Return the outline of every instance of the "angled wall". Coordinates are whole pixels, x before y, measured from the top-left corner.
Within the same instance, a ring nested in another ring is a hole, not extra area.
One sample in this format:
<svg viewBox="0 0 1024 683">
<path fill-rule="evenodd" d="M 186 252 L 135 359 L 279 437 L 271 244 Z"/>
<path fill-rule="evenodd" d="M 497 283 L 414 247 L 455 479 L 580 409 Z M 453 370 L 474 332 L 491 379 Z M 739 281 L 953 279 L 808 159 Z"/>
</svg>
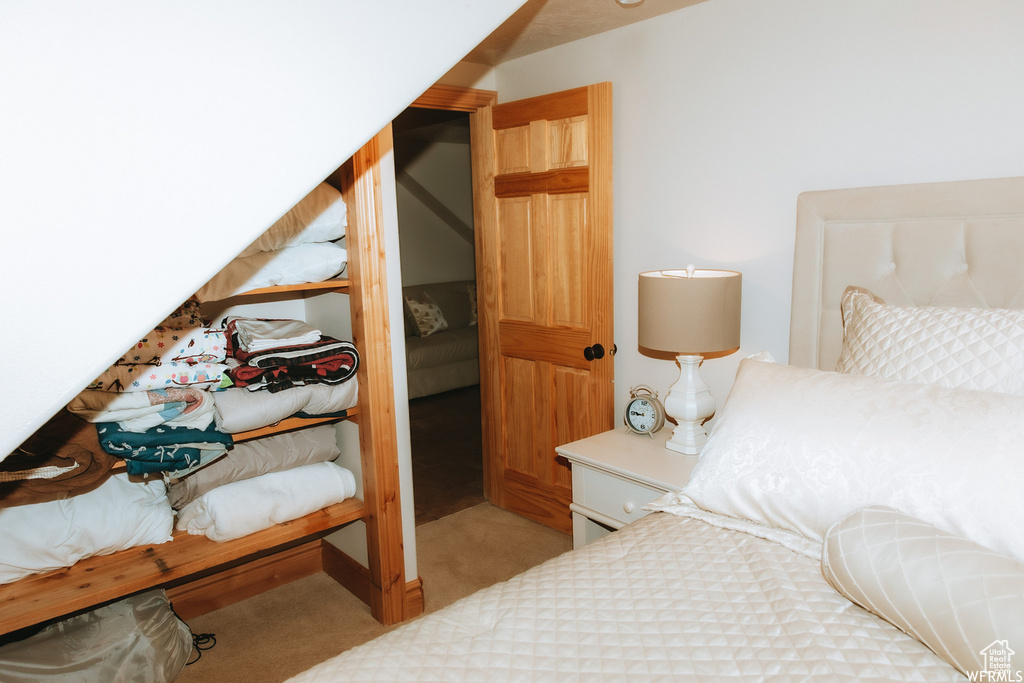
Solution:
<svg viewBox="0 0 1024 683">
<path fill-rule="evenodd" d="M 441 3 L 400 0 L 361 3 L 317 1 L 275 3 L 232 0 L 193 4 L 140 3 L 111 0 L 84 3 L 58 1 L 46 3 L 6 3 L 0 13 L 0 178 L 4 179 L 0 200 L 0 294 L 4 321 L 0 352 L 7 362 L 6 386 L 17 388 L 0 395 L 0 452 L 11 450 L 411 102 L 517 8 L 523 0 L 456 1 Z"/>
</svg>

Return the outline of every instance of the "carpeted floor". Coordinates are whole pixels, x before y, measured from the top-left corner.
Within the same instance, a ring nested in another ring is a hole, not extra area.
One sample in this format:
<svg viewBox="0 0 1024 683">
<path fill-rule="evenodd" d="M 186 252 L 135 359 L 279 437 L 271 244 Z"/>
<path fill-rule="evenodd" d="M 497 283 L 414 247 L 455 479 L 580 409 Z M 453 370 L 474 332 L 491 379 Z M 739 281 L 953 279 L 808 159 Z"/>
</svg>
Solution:
<svg viewBox="0 0 1024 683">
<path fill-rule="evenodd" d="M 257 683 L 282 681 L 323 660 L 390 630 L 374 620 L 366 606 L 323 574 L 318 574 L 191 620 L 189 624 L 195 633 L 215 633 L 217 643 L 177 678 L 178 683 Z M 506 579 L 571 548 L 571 537 L 484 503 L 417 527 L 418 568 L 424 587 L 427 613 L 435 611 L 481 588 Z"/>
<path fill-rule="evenodd" d="M 417 525 L 439 519 L 455 512 L 484 502 L 483 487 L 481 413 L 479 386 L 472 386 L 411 400 L 409 404 L 415 513 Z"/>
</svg>

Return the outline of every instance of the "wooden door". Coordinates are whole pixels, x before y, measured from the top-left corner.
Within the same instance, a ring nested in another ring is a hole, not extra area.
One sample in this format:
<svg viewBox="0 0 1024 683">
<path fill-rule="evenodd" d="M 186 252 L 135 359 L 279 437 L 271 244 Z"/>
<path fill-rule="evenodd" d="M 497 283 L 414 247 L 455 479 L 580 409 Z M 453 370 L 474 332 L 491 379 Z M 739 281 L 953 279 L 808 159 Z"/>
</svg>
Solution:
<svg viewBox="0 0 1024 683">
<path fill-rule="evenodd" d="M 481 347 L 481 381 L 485 495 L 497 505 L 567 533 L 571 532 L 571 481 L 569 463 L 555 454 L 555 446 L 613 428 L 612 201 L 611 84 L 605 83 L 480 109 L 471 116 Z"/>
</svg>

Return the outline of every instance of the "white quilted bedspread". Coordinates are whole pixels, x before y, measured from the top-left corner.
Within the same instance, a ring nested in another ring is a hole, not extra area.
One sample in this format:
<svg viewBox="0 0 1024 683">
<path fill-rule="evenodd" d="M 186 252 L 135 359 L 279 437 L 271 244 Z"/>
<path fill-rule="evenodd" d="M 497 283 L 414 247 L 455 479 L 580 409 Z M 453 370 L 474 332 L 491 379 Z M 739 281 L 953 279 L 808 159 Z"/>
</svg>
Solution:
<svg viewBox="0 0 1024 683">
<path fill-rule="evenodd" d="M 965 678 L 922 644 L 840 596 L 823 579 L 819 562 L 771 541 L 697 520 L 656 513 L 577 551 L 569 552 L 510 580 L 484 590 L 304 672 L 291 681 L 744 681 L 961 681 Z"/>
</svg>

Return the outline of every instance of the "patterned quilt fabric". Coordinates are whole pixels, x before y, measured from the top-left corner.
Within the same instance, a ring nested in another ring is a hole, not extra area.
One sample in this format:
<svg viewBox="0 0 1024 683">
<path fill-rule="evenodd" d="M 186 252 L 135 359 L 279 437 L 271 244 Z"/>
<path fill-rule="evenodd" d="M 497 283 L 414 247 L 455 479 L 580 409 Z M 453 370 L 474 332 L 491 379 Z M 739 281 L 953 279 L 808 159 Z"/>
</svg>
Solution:
<svg viewBox="0 0 1024 683">
<path fill-rule="evenodd" d="M 217 363 L 225 360 L 227 352 L 225 331 L 212 329 L 207 326 L 188 329 L 156 328 L 119 359 L 114 365 L 143 365 L 152 366 L 170 362 L 191 364 L 202 363 Z"/>
<path fill-rule="evenodd" d="M 358 369 L 359 360 L 357 351 L 351 342 L 342 341 L 323 335 L 319 342 L 304 345 L 279 348 L 252 353 L 242 352 L 232 345 L 234 358 L 241 364 L 230 368 L 227 373 L 233 385 L 254 390 L 263 389 L 274 392 L 297 386 L 312 384 L 340 384 L 352 378 Z"/>
<path fill-rule="evenodd" d="M 197 364 L 169 362 L 158 366 L 139 365 L 113 366 L 90 384 L 86 389 L 115 392 L 146 391 L 170 388 L 192 387 L 198 389 L 215 390 L 220 387 L 227 370 L 227 365 L 215 363 L 201 363 Z"/>
<path fill-rule="evenodd" d="M 140 433 L 123 430 L 115 423 L 97 423 L 96 428 L 101 448 L 108 453 L 125 460 L 128 474 L 139 475 L 157 472 L 168 472 L 171 477 L 180 477 L 224 455 L 233 445 L 232 437 L 217 430 L 214 424 L 203 430 L 192 429 L 181 427 L 159 426 Z"/>
</svg>

